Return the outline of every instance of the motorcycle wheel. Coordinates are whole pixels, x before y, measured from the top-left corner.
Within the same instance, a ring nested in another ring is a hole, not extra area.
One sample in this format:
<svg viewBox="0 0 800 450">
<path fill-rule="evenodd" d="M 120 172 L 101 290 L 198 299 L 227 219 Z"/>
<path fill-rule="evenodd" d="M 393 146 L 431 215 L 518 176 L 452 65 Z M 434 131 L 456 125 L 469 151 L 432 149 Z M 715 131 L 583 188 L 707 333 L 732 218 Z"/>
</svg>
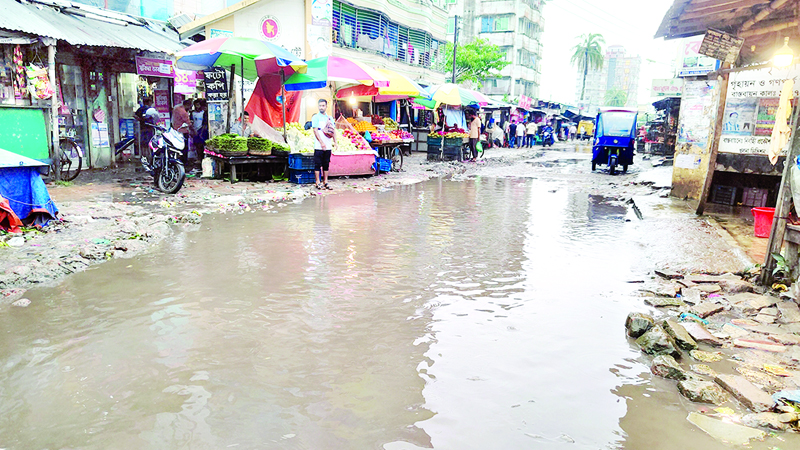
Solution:
<svg viewBox="0 0 800 450">
<path fill-rule="evenodd" d="M 610 175 L 615 175 L 616 173 L 616 164 L 610 164 L 609 167 L 609 171 Z"/>
<path fill-rule="evenodd" d="M 166 167 L 162 168 L 157 175 L 156 180 L 158 189 L 163 192 L 169 194 L 174 194 L 180 190 L 185 180 L 185 170 L 182 164 L 176 161 L 168 161 Z"/>
</svg>

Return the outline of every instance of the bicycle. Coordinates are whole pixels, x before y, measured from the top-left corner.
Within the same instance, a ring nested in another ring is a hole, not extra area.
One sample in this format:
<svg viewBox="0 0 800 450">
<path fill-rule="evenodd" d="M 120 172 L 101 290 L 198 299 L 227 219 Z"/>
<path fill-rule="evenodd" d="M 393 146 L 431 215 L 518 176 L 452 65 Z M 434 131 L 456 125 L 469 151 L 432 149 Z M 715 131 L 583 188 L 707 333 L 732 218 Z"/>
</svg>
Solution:
<svg viewBox="0 0 800 450">
<path fill-rule="evenodd" d="M 81 171 L 84 154 L 80 146 L 77 142 L 74 136 L 74 130 L 71 130 L 71 133 L 64 135 L 59 138 L 58 160 L 60 161 L 60 179 L 63 181 L 71 181 L 75 179 Z M 57 172 L 56 161 L 54 158 L 51 162 L 51 173 Z"/>
</svg>

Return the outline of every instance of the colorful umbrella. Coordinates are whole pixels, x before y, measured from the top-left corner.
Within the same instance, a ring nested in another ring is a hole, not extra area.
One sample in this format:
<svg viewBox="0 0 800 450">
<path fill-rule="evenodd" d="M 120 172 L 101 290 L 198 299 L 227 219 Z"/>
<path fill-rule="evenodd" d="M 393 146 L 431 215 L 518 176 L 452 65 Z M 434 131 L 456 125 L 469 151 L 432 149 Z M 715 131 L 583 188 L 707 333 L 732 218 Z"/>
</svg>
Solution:
<svg viewBox="0 0 800 450">
<path fill-rule="evenodd" d="M 385 76 L 370 68 L 360 63 L 343 58 L 330 56 L 318 58 L 307 61 L 308 69 L 306 73 L 295 73 L 285 81 L 285 90 L 290 91 L 317 89 L 326 87 L 329 82 L 337 86 L 356 84 L 373 85 L 377 87 L 387 87 L 391 84 Z"/>
<path fill-rule="evenodd" d="M 447 83 L 442 85 L 429 87 L 430 99 L 415 99 L 416 103 L 432 109 L 440 104 L 453 105 L 461 105 L 466 106 L 470 105 L 479 106 L 485 106 L 490 102 L 489 98 L 479 92 L 461 87 L 451 83 Z"/>
<path fill-rule="evenodd" d="M 176 54 L 176 66 L 181 69 L 188 70 L 206 70 L 215 66 L 235 69 L 238 64 L 241 77 L 250 80 L 255 80 L 258 76 L 279 73 L 283 76 L 297 72 L 304 73 L 307 69 L 306 63 L 293 54 L 274 44 L 259 39 L 239 37 L 223 37 L 208 39 L 187 47 Z M 230 131 L 230 109 L 229 107 L 226 132 Z M 242 98 L 244 100 L 244 83 L 241 84 Z"/>
<path fill-rule="evenodd" d="M 284 69 L 287 76 L 297 72 L 305 72 L 307 64 L 298 57 L 277 45 L 259 39 L 238 37 L 222 37 L 205 40 L 190 46 L 176 53 L 176 66 L 181 69 L 188 70 L 206 70 L 214 66 L 228 68 L 235 64 L 238 68 L 241 76 L 249 80 L 254 80 L 261 74 L 279 73 L 280 69 Z"/>
</svg>

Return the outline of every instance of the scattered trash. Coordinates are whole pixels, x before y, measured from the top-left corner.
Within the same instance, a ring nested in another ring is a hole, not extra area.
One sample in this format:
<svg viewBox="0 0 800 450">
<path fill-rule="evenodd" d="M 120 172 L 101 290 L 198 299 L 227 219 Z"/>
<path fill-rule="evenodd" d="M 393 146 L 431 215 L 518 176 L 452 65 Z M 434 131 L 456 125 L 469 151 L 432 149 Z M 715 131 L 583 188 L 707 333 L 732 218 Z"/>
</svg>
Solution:
<svg viewBox="0 0 800 450">
<path fill-rule="evenodd" d="M 789 377 L 793 375 L 781 366 L 765 364 L 763 367 L 766 372 L 772 375 L 783 377 Z"/>
<path fill-rule="evenodd" d="M 717 362 L 723 360 L 724 358 L 723 354 L 719 352 L 709 352 L 701 350 L 690 350 L 690 356 L 696 360 L 703 362 Z"/>
<path fill-rule="evenodd" d="M 22 299 L 17 300 L 12 303 L 13 306 L 22 307 L 26 307 L 30 305 L 31 303 L 30 299 L 24 298 L 20 298 Z"/>
<path fill-rule="evenodd" d="M 709 322 L 707 320 L 703 319 L 696 315 L 691 313 L 681 313 L 679 317 L 681 319 L 680 320 L 684 321 L 693 320 L 700 323 L 704 325 L 708 325 Z"/>
<path fill-rule="evenodd" d="M 101 238 L 94 238 L 96 239 L 92 239 L 92 243 L 96 244 L 97 245 L 110 245 L 111 241 L 107 239 Z"/>
<path fill-rule="evenodd" d="M 5 242 L 11 247 L 20 247 L 25 244 L 25 240 L 22 236 L 17 236 L 12 238 Z"/>
</svg>

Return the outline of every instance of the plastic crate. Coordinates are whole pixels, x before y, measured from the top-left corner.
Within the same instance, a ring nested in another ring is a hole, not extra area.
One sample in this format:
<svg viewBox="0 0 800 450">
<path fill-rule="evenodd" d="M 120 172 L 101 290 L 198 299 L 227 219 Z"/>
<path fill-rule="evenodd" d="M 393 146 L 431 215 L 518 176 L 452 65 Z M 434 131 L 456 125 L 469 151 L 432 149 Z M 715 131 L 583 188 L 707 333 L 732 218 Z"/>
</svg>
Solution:
<svg viewBox="0 0 800 450">
<path fill-rule="evenodd" d="M 438 148 L 436 151 L 431 151 L 431 149 L 428 149 L 427 156 L 427 160 L 430 161 L 437 161 L 441 160 L 441 153 Z"/>
<path fill-rule="evenodd" d="M 289 169 L 289 182 L 296 184 L 310 184 L 315 183 L 316 179 L 315 178 L 314 170 L 301 170 Z"/>
<path fill-rule="evenodd" d="M 452 146 L 456 146 L 460 147 L 463 143 L 463 141 L 461 137 L 457 137 L 455 138 L 445 138 L 444 141 L 444 146 L 447 147 Z"/>
<path fill-rule="evenodd" d="M 391 172 L 392 168 L 392 160 L 378 157 L 376 157 L 376 161 L 375 163 L 377 166 L 379 171 L 382 172 Z"/>
<path fill-rule="evenodd" d="M 715 185 L 712 190 L 711 201 L 713 203 L 729 205 L 733 205 L 735 204 L 737 189 L 736 187 L 729 186 Z"/>
<path fill-rule="evenodd" d="M 290 169 L 301 170 L 314 170 L 314 155 L 289 154 L 288 159 L 288 165 Z"/>
<path fill-rule="evenodd" d="M 427 136 L 427 145 L 430 146 L 441 147 L 441 141 L 442 141 L 441 137 L 435 137 Z"/>
<path fill-rule="evenodd" d="M 766 206 L 769 191 L 767 189 L 751 188 L 744 188 L 742 196 L 742 204 L 745 206 L 758 207 L 762 207 Z"/>
</svg>

